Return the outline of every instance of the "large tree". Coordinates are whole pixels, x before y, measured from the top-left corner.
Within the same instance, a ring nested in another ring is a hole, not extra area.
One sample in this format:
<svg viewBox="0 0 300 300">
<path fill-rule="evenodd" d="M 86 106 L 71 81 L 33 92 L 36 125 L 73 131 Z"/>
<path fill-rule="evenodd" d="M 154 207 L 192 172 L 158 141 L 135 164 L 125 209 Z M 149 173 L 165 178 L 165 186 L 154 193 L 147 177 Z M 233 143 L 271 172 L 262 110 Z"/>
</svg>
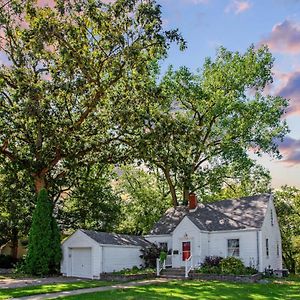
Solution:
<svg viewBox="0 0 300 300">
<path fill-rule="evenodd" d="M 14 0 L 5 2 L 0 11 L 0 53 L 6 56 L 7 63 L 0 66 L 0 155 L 6 158 L 19 169 L 27 172 L 33 180 L 36 194 L 45 189 L 50 192 L 64 185 L 64 178 L 68 175 L 68 171 L 74 169 L 87 154 L 97 154 L 98 160 L 112 161 L 119 150 L 118 128 L 111 123 L 111 116 L 115 113 L 110 104 L 108 92 L 112 93 L 120 79 L 147 76 L 149 61 L 165 57 L 170 41 L 181 40 L 176 31 L 163 32 L 160 8 L 153 0 L 118 0 L 107 5 L 107 1 L 85 0 L 67 1 L 57 0 L 53 8 L 39 6 L 36 0 Z M 126 93 L 126 90 L 118 90 L 119 94 Z"/>
<path fill-rule="evenodd" d="M 107 91 L 111 92 L 118 81 L 123 78 L 129 78 L 137 74 L 147 76 L 149 61 L 163 57 L 171 40 L 178 39 L 176 31 L 163 32 L 159 6 L 154 1 L 128 0 L 119 0 L 110 4 L 100 1 L 56 1 L 55 8 L 39 7 L 34 0 L 20 1 L 8 1 L 0 13 L 0 51 L 6 55 L 9 63 L 0 67 L 0 153 L 30 173 L 34 181 L 37 194 L 41 188 L 48 188 L 52 180 L 59 179 L 66 175 L 66 160 L 68 168 L 74 159 L 79 158 L 92 151 L 111 157 L 111 151 L 117 147 L 109 148 L 110 143 L 117 143 L 117 130 L 109 124 L 110 115 L 114 113 L 109 105 Z"/>
<path fill-rule="evenodd" d="M 215 60 L 206 59 L 203 68 L 196 75 L 184 67 L 174 72 L 171 67 L 163 77 L 158 86 L 154 80 L 148 82 L 149 86 L 147 97 L 152 98 L 156 106 L 150 107 L 143 116 L 128 124 L 135 125 L 136 134 L 133 140 L 129 129 L 124 130 L 124 137 L 132 147 L 136 147 L 139 157 L 148 164 L 159 168 L 165 176 L 170 188 L 174 206 L 178 205 L 178 198 L 187 200 L 189 191 L 197 191 L 200 195 L 215 188 L 219 189 L 228 178 L 237 178 L 246 172 L 251 170 L 255 164 L 250 156 L 251 152 L 256 154 L 267 153 L 278 158 L 279 154 L 276 141 L 284 136 L 287 131 L 287 125 L 282 118 L 288 101 L 282 98 L 265 95 L 264 89 L 272 80 L 273 57 L 265 46 L 257 50 L 251 47 L 243 54 L 232 52 L 220 47 Z M 182 196 L 178 197 L 178 190 Z"/>
<path fill-rule="evenodd" d="M 300 270 L 300 225 L 300 190 L 294 187 L 287 186 L 283 186 L 280 190 L 276 191 L 275 196 L 275 202 L 276 211 L 278 216 L 281 233 L 282 243 L 282 251 L 284 264 L 288 268 L 291 273 L 295 273 L 297 269 Z"/>
</svg>

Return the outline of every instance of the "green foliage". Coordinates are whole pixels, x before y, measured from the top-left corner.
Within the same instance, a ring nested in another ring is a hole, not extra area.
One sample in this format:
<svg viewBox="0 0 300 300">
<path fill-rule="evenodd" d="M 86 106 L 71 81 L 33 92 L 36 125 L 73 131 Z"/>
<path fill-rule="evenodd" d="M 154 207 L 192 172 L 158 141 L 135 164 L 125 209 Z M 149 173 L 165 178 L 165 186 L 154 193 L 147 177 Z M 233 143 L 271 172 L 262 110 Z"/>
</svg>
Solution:
<svg viewBox="0 0 300 300">
<path fill-rule="evenodd" d="M 161 249 L 155 245 L 153 243 L 152 245 L 145 247 L 141 249 L 142 254 L 140 256 L 144 261 L 146 269 L 147 268 L 156 268 L 156 259 L 160 257 Z"/>
<path fill-rule="evenodd" d="M 224 274 L 228 274 L 241 275 L 245 273 L 245 267 L 243 263 L 239 258 L 233 257 L 226 257 L 220 262 L 221 272 Z"/>
<path fill-rule="evenodd" d="M 171 204 L 171 198 L 168 192 L 168 189 L 158 173 L 151 172 L 146 172 L 145 170 L 128 166 L 121 169 L 121 175 L 116 184 L 116 191 L 121 194 L 123 199 L 121 209 L 122 207 L 122 218 L 120 219 L 120 223 L 118 227 L 118 231 L 126 233 L 137 234 L 148 234 L 152 228 L 155 222 L 156 222 L 160 219 L 162 215 Z"/>
<path fill-rule="evenodd" d="M 230 178 L 230 173 L 227 174 L 227 178 L 223 180 L 224 184 L 219 190 L 212 193 L 207 193 L 201 196 L 201 200 L 205 202 L 235 198 L 245 197 L 265 193 L 269 193 L 271 190 L 271 177 L 269 171 L 265 169 L 261 166 L 254 164 L 247 170 L 241 170 L 241 171 L 239 176 L 234 176 L 234 173 Z"/>
<path fill-rule="evenodd" d="M 18 240 L 24 236 L 27 236 L 30 227 L 33 208 L 34 210 L 34 191 L 32 187 L 32 181 L 27 173 L 17 167 L 16 164 L 9 164 L 8 161 L 0 161 L 0 246 L 11 240 L 13 248 L 12 251 L 12 255 L 16 255 L 16 248 L 18 244 Z"/>
<path fill-rule="evenodd" d="M 165 251 L 161 251 L 159 255 L 159 258 L 161 262 L 165 261 L 167 257 L 167 253 Z"/>
<path fill-rule="evenodd" d="M 114 229 L 119 222 L 120 216 L 120 199 L 116 193 L 113 190 L 111 183 L 114 179 L 114 175 L 110 167 L 96 163 L 92 165 L 87 164 L 82 165 L 74 170 L 70 176 L 71 178 L 71 188 L 66 191 L 66 197 L 57 203 L 59 210 L 57 218 L 65 230 L 70 229 L 76 229 L 80 228 L 85 229 L 89 229 L 101 231 L 110 231 Z"/>
<path fill-rule="evenodd" d="M 38 196 L 36 207 L 33 214 L 32 224 L 29 235 L 29 241 L 28 252 L 25 260 L 26 270 L 27 273 L 35 275 L 45 275 L 56 271 L 59 265 L 61 257 L 60 237 L 57 225 L 52 215 L 52 205 L 48 198 L 46 190 L 42 189 Z"/>
<path fill-rule="evenodd" d="M 280 190 L 276 191 L 275 195 L 275 199 L 274 203 L 275 205 L 281 231 L 282 245 L 283 260 L 286 267 L 291 273 L 295 273 L 297 269 L 300 270 L 300 227 L 300 190 L 294 187 L 284 186 Z"/>
<path fill-rule="evenodd" d="M 134 266 L 134 267 L 130 269 L 131 268 L 126 268 L 122 270 L 113 272 L 114 274 L 119 275 L 128 275 L 145 274 L 151 274 L 156 272 L 157 271 L 153 268 L 139 268 L 136 266 Z"/>
<path fill-rule="evenodd" d="M 171 67 L 159 83 L 159 89 L 155 89 L 152 82 L 148 83 L 152 92 L 146 95 L 158 101 L 155 108 L 150 107 L 148 112 L 134 122 L 139 134 L 131 141 L 138 149 L 140 158 L 152 166 L 158 167 L 164 175 L 168 183 L 173 201 L 173 205 L 178 205 L 178 192 L 182 190 L 185 200 L 189 191 L 196 191 L 200 196 L 218 191 L 225 186 L 232 179 L 238 179 L 251 170 L 255 163 L 249 156 L 249 149 L 257 155 L 264 153 L 279 157 L 277 142 L 288 132 L 286 122 L 281 118 L 287 105 L 287 100 L 280 97 L 265 96 L 264 91 L 266 85 L 272 81 L 272 73 L 273 59 L 267 48 L 256 49 L 252 46 L 243 54 L 232 52 L 220 47 L 215 60 L 207 59 L 200 73 L 194 74 L 184 66 L 175 72 Z M 138 131 L 138 127 L 143 127 L 143 132 Z"/>
</svg>

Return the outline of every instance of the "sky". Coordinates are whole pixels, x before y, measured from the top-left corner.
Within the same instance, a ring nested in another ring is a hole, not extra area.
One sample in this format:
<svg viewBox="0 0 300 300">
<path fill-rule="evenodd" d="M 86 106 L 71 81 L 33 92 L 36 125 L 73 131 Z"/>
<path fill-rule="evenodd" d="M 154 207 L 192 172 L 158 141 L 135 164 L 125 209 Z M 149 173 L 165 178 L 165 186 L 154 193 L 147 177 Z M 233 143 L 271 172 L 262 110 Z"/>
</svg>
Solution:
<svg viewBox="0 0 300 300">
<path fill-rule="evenodd" d="M 168 58 L 162 64 L 162 70 L 166 69 L 171 63 L 175 69 L 184 65 L 195 71 L 203 65 L 205 57 L 215 57 L 216 51 L 219 46 L 223 46 L 232 51 L 244 52 L 252 43 L 256 46 L 267 44 L 275 59 L 273 71 L 274 77 L 274 83 L 268 92 L 273 95 L 279 95 L 289 99 L 289 107 L 285 116 L 290 130 L 283 142 L 278 145 L 283 159 L 278 160 L 265 155 L 257 159 L 259 163 L 271 171 L 272 185 L 276 189 L 283 185 L 292 185 L 300 188 L 300 0 L 163 0 L 158 0 L 162 10 L 164 29 L 178 28 L 187 42 L 188 49 L 182 52 L 175 45 L 171 47 Z"/>
</svg>

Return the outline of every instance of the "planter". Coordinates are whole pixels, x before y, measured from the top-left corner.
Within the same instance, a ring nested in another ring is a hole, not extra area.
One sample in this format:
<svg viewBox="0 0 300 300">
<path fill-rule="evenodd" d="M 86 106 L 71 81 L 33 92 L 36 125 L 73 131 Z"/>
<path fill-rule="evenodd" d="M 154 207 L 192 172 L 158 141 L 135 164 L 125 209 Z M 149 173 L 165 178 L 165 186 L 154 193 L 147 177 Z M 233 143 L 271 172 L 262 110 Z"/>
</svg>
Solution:
<svg viewBox="0 0 300 300">
<path fill-rule="evenodd" d="M 109 281 L 118 281 L 123 282 L 136 280 L 149 279 L 154 278 L 156 277 L 156 273 L 138 274 L 127 275 L 123 274 L 106 273 L 102 273 L 100 276 L 101 281 L 102 280 Z"/>
<path fill-rule="evenodd" d="M 237 282 L 246 283 L 254 283 L 258 281 L 262 278 L 262 274 L 258 273 L 259 274 L 249 275 L 234 275 L 214 274 L 205 274 L 193 272 L 192 271 L 189 275 L 189 278 L 194 279 L 208 280 L 225 281 Z"/>
</svg>

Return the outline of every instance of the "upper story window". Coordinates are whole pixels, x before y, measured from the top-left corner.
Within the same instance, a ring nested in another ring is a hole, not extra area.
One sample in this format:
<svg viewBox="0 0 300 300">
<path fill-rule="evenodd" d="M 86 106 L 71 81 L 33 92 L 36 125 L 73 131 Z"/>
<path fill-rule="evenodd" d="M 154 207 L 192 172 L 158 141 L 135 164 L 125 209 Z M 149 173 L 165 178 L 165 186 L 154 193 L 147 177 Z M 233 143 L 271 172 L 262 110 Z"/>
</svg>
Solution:
<svg viewBox="0 0 300 300">
<path fill-rule="evenodd" d="M 227 242 L 228 252 L 228 256 L 230 256 L 239 257 L 240 253 L 240 250 L 239 239 L 228 239 Z"/>
<path fill-rule="evenodd" d="M 166 242 L 160 242 L 159 244 L 159 248 L 166 252 L 168 252 L 168 243 Z"/>
<path fill-rule="evenodd" d="M 271 222 L 271 226 L 275 225 L 274 224 L 273 214 L 273 210 L 271 208 L 270 214 Z"/>
<path fill-rule="evenodd" d="M 266 256 L 269 257 L 269 241 L 267 237 L 266 242 Z"/>
<path fill-rule="evenodd" d="M 279 243 L 277 241 L 277 249 L 276 247 L 277 256 L 281 255 L 280 254 L 279 247 Z"/>
</svg>

